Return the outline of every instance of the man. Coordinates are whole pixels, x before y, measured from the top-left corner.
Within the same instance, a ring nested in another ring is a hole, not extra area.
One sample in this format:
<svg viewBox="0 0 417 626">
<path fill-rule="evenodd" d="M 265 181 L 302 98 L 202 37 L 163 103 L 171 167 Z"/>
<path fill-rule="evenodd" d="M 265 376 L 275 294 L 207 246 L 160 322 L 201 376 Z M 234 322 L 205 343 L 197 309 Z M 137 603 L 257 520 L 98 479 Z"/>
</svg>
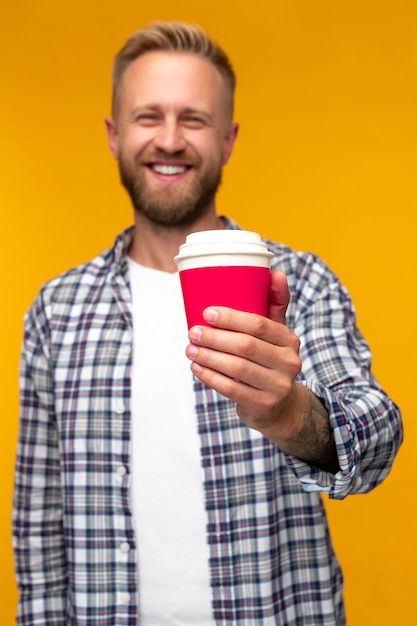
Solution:
<svg viewBox="0 0 417 626">
<path fill-rule="evenodd" d="M 204 313 L 209 326 L 190 328 L 188 339 L 178 277 L 173 259 L 188 233 L 205 229 L 238 228 L 230 219 L 216 215 L 215 197 L 223 168 L 232 152 L 239 127 L 233 122 L 234 73 L 226 56 L 199 28 L 177 23 L 159 23 L 135 33 L 115 58 L 112 118 L 105 120 L 110 146 L 135 210 L 135 227 L 119 235 L 112 250 L 46 284 L 27 315 L 22 363 L 22 412 L 16 472 L 14 531 L 17 575 L 20 591 L 18 624 L 84 624 L 90 626 L 236 625 L 343 626 L 342 576 L 331 545 L 320 490 L 335 499 L 371 490 L 388 474 L 402 437 L 400 412 L 372 377 L 368 347 L 357 329 L 349 296 L 332 272 L 314 255 L 296 253 L 283 245 L 267 242 L 274 255 L 268 318 L 220 307 L 209 307 Z"/>
</svg>

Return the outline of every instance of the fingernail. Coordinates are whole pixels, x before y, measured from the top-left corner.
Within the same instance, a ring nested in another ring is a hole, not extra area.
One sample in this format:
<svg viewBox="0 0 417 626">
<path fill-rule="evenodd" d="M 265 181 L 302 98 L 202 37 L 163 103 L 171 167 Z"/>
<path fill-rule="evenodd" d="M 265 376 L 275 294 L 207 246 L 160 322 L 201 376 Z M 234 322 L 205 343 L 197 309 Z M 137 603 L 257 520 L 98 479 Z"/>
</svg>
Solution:
<svg viewBox="0 0 417 626">
<path fill-rule="evenodd" d="M 201 373 L 202 369 L 202 367 L 198 364 L 194 362 L 193 362 L 191 366 L 191 369 L 194 374 L 198 375 Z"/>
<path fill-rule="evenodd" d="M 200 341 L 202 334 L 202 332 L 201 328 L 197 327 L 192 327 L 189 332 L 189 337 L 191 341 Z"/>
<path fill-rule="evenodd" d="M 191 344 L 187 347 L 186 352 L 187 356 L 192 359 L 196 357 L 198 353 L 198 348 L 193 344 Z"/>
<path fill-rule="evenodd" d="M 210 323 L 215 323 L 218 317 L 218 313 L 216 309 L 208 308 L 203 312 L 203 316 L 206 321 Z"/>
</svg>

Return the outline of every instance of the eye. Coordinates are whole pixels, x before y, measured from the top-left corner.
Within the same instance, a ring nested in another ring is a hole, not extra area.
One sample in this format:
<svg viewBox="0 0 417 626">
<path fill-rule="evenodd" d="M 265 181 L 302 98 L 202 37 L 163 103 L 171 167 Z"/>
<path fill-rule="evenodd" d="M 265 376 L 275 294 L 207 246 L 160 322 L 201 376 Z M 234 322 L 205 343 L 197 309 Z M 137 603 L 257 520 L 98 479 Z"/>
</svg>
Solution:
<svg viewBox="0 0 417 626">
<path fill-rule="evenodd" d="M 157 124 L 159 120 L 159 116 L 155 113 L 151 112 L 143 112 L 145 113 L 141 113 L 136 116 L 135 121 L 139 124 L 145 126 L 151 126 Z"/>
<path fill-rule="evenodd" d="M 185 115 L 182 121 L 185 126 L 192 128 L 201 128 L 206 125 L 205 124 L 205 120 L 201 117 L 197 115 Z"/>
</svg>

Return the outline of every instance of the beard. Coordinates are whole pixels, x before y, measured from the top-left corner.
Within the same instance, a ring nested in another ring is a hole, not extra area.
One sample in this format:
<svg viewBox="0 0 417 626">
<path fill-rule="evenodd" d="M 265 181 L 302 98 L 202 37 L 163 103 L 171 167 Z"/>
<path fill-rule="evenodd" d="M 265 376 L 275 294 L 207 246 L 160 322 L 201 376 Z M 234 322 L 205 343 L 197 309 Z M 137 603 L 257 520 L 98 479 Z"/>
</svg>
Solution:
<svg viewBox="0 0 417 626">
<path fill-rule="evenodd" d="M 166 163 L 172 162 L 178 164 L 182 160 L 193 167 L 193 178 L 176 183 L 164 185 L 156 182 L 155 186 L 149 181 L 144 159 L 140 156 L 132 163 L 123 153 L 119 154 L 118 163 L 121 183 L 125 188 L 129 195 L 135 211 L 147 217 L 151 222 L 163 226 L 189 226 L 201 217 L 212 203 L 216 193 L 221 183 L 222 173 L 222 161 L 214 158 L 207 165 L 204 170 L 198 169 L 201 164 L 201 159 L 196 157 L 192 159 L 175 159 L 161 151 L 145 161 L 147 162 L 162 160 Z"/>
</svg>

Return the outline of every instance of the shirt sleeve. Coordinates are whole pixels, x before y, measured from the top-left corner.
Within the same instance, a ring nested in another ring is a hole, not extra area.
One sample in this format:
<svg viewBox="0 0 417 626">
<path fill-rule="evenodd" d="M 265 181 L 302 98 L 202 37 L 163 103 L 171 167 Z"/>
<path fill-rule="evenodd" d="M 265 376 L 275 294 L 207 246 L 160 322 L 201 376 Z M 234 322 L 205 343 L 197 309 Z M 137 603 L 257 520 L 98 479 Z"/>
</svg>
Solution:
<svg viewBox="0 0 417 626">
<path fill-rule="evenodd" d="M 350 494 L 368 492 L 380 483 L 389 472 L 403 437 L 401 417 L 399 409 L 383 390 L 371 372 L 371 355 L 368 345 L 357 327 L 355 311 L 348 292 L 324 263 L 311 255 L 309 262 L 298 278 L 295 301 L 294 330 L 301 340 L 302 372 L 298 381 L 314 393 L 328 410 L 338 454 L 340 470 L 335 476 L 289 455 L 285 455 L 288 464 L 307 491 L 320 490 L 328 493 L 331 498 L 342 499 Z"/>
<path fill-rule="evenodd" d="M 49 361 L 47 322 L 41 302 L 39 298 L 25 319 L 25 334 L 21 360 L 20 381 L 21 402 L 20 407 L 20 426 L 16 462 L 13 516 L 13 541 L 19 597 L 17 621 L 19 625 L 62 626 L 66 625 L 66 591 L 67 587 L 63 530 L 63 511 L 61 495 L 61 474 L 58 439 L 54 413 L 52 382 Z"/>
</svg>

